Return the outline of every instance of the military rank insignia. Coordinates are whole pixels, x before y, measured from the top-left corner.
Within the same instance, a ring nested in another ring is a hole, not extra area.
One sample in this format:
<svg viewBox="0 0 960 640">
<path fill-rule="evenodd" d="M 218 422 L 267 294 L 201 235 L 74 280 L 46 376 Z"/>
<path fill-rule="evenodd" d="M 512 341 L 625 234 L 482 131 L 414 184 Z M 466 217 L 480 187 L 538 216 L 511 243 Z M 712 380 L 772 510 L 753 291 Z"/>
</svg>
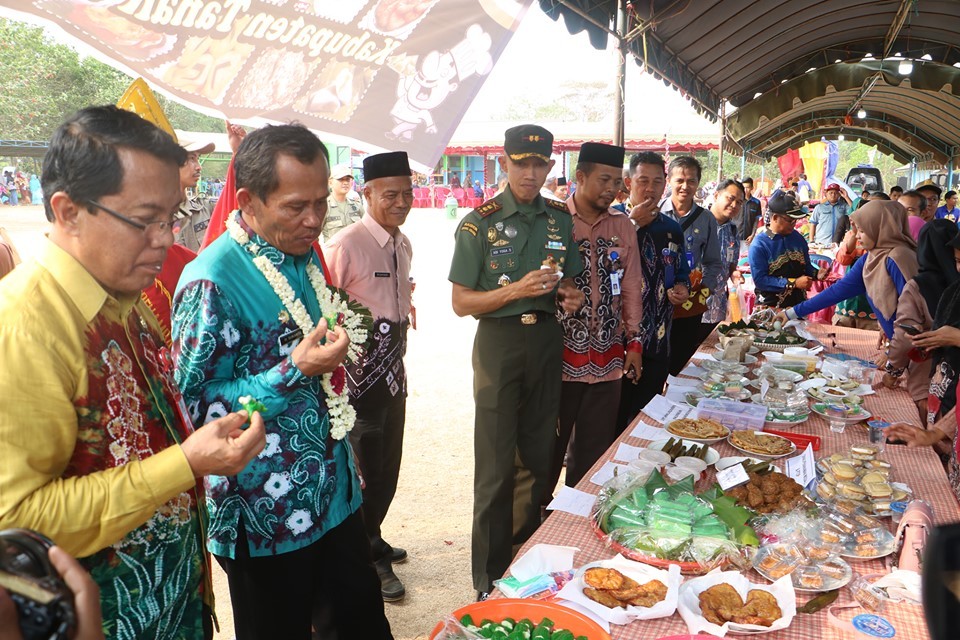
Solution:
<svg viewBox="0 0 960 640">
<path fill-rule="evenodd" d="M 545 203 L 549 207 L 569 214 L 569 211 L 565 202 L 551 199 L 552 198 L 544 198 Z"/>
<path fill-rule="evenodd" d="M 497 200 L 489 200 L 476 209 L 476 211 L 481 218 L 487 217 L 493 213 L 502 209 L 502 205 Z"/>
</svg>

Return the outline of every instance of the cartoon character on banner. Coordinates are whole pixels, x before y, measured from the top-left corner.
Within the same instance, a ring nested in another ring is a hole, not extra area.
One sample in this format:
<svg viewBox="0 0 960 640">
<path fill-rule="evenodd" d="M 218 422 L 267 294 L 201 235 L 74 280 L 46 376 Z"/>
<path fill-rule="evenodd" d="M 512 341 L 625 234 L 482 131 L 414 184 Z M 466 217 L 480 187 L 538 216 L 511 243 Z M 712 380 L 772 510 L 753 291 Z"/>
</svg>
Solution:
<svg viewBox="0 0 960 640">
<path fill-rule="evenodd" d="M 423 124 L 427 134 L 436 134 L 438 130 L 431 112 L 457 90 L 461 81 L 475 74 L 484 75 L 489 73 L 493 65 L 490 49 L 492 42 L 490 35 L 478 25 L 474 24 L 468 28 L 464 39 L 446 52 L 432 51 L 420 59 L 414 58 L 415 71 L 408 65 L 409 73 L 395 67 L 400 76 L 397 87 L 398 100 L 390 112 L 397 126 L 385 134 L 388 138 L 409 142 L 418 127 Z"/>
</svg>

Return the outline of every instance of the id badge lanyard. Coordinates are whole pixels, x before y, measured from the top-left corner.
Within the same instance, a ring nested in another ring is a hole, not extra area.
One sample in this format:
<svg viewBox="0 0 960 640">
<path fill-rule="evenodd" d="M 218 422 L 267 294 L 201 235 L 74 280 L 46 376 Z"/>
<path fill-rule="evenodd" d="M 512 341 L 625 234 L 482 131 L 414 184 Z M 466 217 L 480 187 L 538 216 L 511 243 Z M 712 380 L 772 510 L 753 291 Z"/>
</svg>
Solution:
<svg viewBox="0 0 960 640">
<path fill-rule="evenodd" d="M 615 296 L 621 295 L 621 287 L 620 285 L 623 273 L 623 269 L 619 259 L 620 257 L 618 251 L 612 251 L 610 255 L 611 266 L 610 275 L 611 294 Z"/>
<path fill-rule="evenodd" d="M 688 235 L 686 239 L 686 247 L 691 250 L 686 251 L 686 257 L 689 268 L 692 270 L 697 266 L 694 261 L 694 252 L 692 251 L 694 239 L 692 235 Z"/>
</svg>

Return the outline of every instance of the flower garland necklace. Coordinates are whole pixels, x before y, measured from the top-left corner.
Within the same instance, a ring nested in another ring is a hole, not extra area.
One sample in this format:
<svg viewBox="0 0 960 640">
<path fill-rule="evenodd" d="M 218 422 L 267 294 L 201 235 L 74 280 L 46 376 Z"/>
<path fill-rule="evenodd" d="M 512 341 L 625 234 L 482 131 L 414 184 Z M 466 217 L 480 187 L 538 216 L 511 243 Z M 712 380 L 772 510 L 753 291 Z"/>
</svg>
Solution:
<svg viewBox="0 0 960 640">
<path fill-rule="evenodd" d="M 356 361 L 362 354 L 362 347 L 367 340 L 368 335 L 365 325 L 367 319 L 363 313 L 351 308 L 349 302 L 338 290 L 328 287 L 322 272 L 311 260 L 306 267 L 307 276 L 319 302 L 322 317 L 326 318 L 330 329 L 340 323 L 350 341 L 347 357 L 350 361 Z M 287 279 L 265 255 L 259 255 L 259 249 L 239 223 L 240 212 L 238 211 L 226 219 L 226 227 L 231 238 L 253 256 L 253 263 L 279 298 L 285 309 L 305 337 L 314 330 L 315 324 L 302 302 L 295 294 Z M 356 417 L 355 409 L 349 404 L 345 370 L 341 364 L 335 371 L 321 375 L 321 385 L 326 395 L 331 437 L 341 441 L 353 428 Z"/>
</svg>

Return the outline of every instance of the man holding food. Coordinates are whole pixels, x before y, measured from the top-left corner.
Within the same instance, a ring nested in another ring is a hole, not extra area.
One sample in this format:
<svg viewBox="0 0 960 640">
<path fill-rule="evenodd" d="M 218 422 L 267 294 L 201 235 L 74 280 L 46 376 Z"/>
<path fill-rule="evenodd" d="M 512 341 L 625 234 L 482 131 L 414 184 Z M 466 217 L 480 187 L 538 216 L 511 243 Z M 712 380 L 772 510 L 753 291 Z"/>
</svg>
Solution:
<svg viewBox="0 0 960 640">
<path fill-rule="evenodd" d="M 794 192 L 776 191 L 769 200 L 767 210 L 770 218 L 766 228 L 757 233 L 749 249 L 749 262 L 756 289 L 757 303 L 761 306 L 781 309 L 795 306 L 806 299 L 806 293 L 815 281 L 826 276 L 826 270 L 820 271 L 812 265 L 806 240 L 795 228 L 796 221 L 807 217 L 807 212 L 797 201 Z"/>
<path fill-rule="evenodd" d="M 568 456 L 565 483 L 572 488 L 616 439 L 618 432 L 616 423 L 623 375 L 636 380 L 642 373 L 640 326 L 643 284 L 636 233 L 628 215 L 610 206 L 622 186 L 624 147 L 589 142 L 582 144 L 576 169 L 577 192 L 566 201 L 574 221 L 574 239 L 580 251 L 585 270 L 573 280 L 588 302 L 578 312 L 560 314 L 564 343 L 561 400 L 557 435 L 550 480 L 545 500 L 549 501 L 560 473 L 564 455 Z"/>
<path fill-rule="evenodd" d="M 569 314 L 580 308 L 585 298 L 570 279 L 582 271 L 581 255 L 573 239 L 573 222 L 564 202 L 545 199 L 538 193 L 555 162 L 551 158 L 553 134 L 537 125 L 521 125 L 507 130 L 500 165 L 509 183 L 502 192 L 465 216 L 458 229 L 450 274 L 453 309 L 458 316 L 474 315 L 479 321 L 473 352 L 475 413 L 474 522 L 472 540 L 472 574 L 478 598 L 484 598 L 507 569 L 515 551 L 540 525 L 540 499 L 547 489 L 560 397 L 563 334 L 554 314 L 558 303 Z"/>
<path fill-rule="evenodd" d="M 173 241 L 173 220 L 182 196 L 177 173 L 187 154 L 168 134 L 131 112 L 114 107 L 90 107 L 70 117 L 53 135 L 43 166 L 44 210 L 52 226 L 35 259 L 18 267 L 0 282 L 0 353 L 5 373 L 0 379 L 0 528 L 33 528 L 79 559 L 100 588 L 104 638 L 201 639 L 212 636 L 212 588 L 204 541 L 204 491 L 198 480 L 209 474 L 237 475 L 264 449 L 264 425 L 259 415 L 228 410 L 195 422 L 189 418 L 172 375 L 169 355 L 157 320 L 140 297 L 141 290 L 152 283 Z"/>
<path fill-rule="evenodd" d="M 230 589 L 237 640 L 309 639 L 312 614 L 317 608 L 329 610 L 339 638 L 392 639 L 360 509 L 361 487 L 347 436 L 355 418 L 342 363 L 367 336 L 354 325 L 358 315 L 338 304 L 327 287 L 328 276 L 312 246 L 321 230 L 327 206 L 329 168 L 326 147 L 313 133 L 299 125 L 266 126 L 245 136 L 234 159 L 238 209 L 226 217 L 226 231 L 183 270 L 174 301 L 173 332 L 176 378 L 195 421 L 208 420 L 238 407 L 244 394 L 261 403 L 267 433 L 265 450 L 242 473 L 206 477 L 209 536 L 207 545 L 226 572 Z"/>
</svg>

